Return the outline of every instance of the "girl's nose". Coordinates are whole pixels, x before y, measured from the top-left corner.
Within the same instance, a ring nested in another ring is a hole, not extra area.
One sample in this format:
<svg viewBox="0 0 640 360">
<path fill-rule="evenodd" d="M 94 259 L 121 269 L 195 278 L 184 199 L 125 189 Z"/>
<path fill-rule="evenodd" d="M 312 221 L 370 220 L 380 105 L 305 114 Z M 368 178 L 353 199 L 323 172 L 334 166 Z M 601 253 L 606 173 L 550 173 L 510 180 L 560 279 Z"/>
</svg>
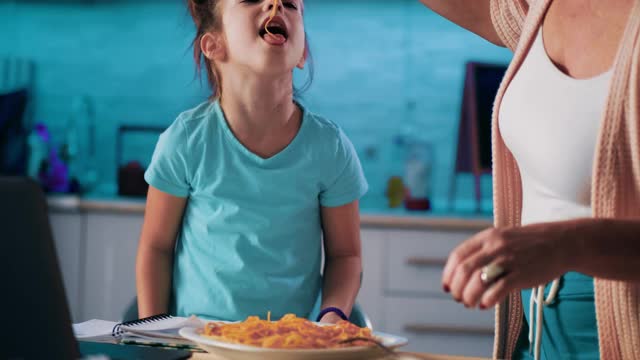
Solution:
<svg viewBox="0 0 640 360">
<path fill-rule="evenodd" d="M 282 4 L 281 0 L 265 0 L 266 10 L 271 11 L 273 10 L 274 5 L 277 6 L 277 10 L 280 11 L 282 11 Z"/>
</svg>

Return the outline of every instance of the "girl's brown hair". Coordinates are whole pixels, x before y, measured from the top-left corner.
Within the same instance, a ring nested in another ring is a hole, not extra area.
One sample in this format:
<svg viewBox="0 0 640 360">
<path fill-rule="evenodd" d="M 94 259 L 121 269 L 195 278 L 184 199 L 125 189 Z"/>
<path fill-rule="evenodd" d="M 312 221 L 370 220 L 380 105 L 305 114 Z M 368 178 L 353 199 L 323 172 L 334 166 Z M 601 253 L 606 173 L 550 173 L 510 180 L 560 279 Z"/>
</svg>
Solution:
<svg viewBox="0 0 640 360">
<path fill-rule="evenodd" d="M 187 5 L 196 27 L 196 34 L 192 43 L 193 51 L 193 55 L 196 65 L 196 70 L 199 75 L 202 69 L 202 63 L 204 63 L 209 83 L 214 92 L 212 97 L 219 97 L 221 90 L 218 74 L 212 61 L 203 55 L 200 45 L 201 38 L 209 31 L 221 31 L 221 21 L 218 10 L 218 6 L 219 0 L 187 0 Z"/>
<path fill-rule="evenodd" d="M 220 0 L 187 0 L 187 5 L 196 27 L 196 34 L 192 43 L 194 60 L 196 64 L 196 70 L 199 75 L 201 72 L 203 62 L 207 73 L 207 77 L 212 90 L 213 90 L 212 99 L 219 98 L 221 93 L 220 78 L 214 63 L 203 54 L 200 45 L 201 38 L 209 31 L 222 31 L 222 23 L 219 11 L 219 6 Z M 309 69 L 309 75 L 304 85 L 299 89 L 294 89 L 294 96 L 298 95 L 308 89 L 312 82 L 313 78 L 313 62 L 310 51 L 306 33 L 305 34 L 305 43 L 307 54 L 307 66 Z"/>
</svg>

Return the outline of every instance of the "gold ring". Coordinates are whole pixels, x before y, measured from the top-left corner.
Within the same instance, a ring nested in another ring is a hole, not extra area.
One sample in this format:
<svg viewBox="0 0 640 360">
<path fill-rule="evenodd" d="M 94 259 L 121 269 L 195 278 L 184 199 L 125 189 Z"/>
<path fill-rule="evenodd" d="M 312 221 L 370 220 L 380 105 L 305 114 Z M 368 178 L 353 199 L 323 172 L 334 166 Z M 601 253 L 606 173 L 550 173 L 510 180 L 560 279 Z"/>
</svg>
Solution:
<svg viewBox="0 0 640 360">
<path fill-rule="evenodd" d="M 483 267 L 480 274 L 481 281 L 486 285 L 494 281 L 495 279 L 503 274 L 505 270 L 500 266 L 494 263 L 493 263 Z"/>
</svg>

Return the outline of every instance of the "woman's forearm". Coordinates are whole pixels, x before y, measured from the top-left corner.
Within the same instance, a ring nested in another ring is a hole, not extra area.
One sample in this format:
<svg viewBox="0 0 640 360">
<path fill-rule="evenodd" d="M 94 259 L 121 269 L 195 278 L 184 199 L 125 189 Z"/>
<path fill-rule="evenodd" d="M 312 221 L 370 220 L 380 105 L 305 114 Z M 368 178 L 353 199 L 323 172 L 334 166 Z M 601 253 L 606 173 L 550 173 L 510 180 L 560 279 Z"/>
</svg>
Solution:
<svg viewBox="0 0 640 360">
<path fill-rule="evenodd" d="M 335 307 L 339 308 L 348 315 L 350 314 L 360 287 L 362 265 L 360 256 L 347 256 L 327 258 L 325 268 L 323 290 L 322 308 L 331 307 Z"/>
<path fill-rule="evenodd" d="M 140 318 L 169 312 L 169 304 L 173 258 L 173 253 L 150 247 L 141 247 L 138 252 L 136 264 L 136 278 L 138 301 L 138 310 Z"/>
<path fill-rule="evenodd" d="M 499 46 L 504 46 L 502 41 L 496 32 L 491 18 L 490 7 L 490 0 L 420 0 L 420 2 L 442 16 L 456 24 L 466 29 Z"/>
<path fill-rule="evenodd" d="M 577 262 L 575 270 L 595 277 L 614 280 L 635 281 L 640 281 L 640 219 L 581 219 L 573 222 L 569 221 L 566 226 L 568 230 L 575 233 L 577 237 Z"/>
</svg>

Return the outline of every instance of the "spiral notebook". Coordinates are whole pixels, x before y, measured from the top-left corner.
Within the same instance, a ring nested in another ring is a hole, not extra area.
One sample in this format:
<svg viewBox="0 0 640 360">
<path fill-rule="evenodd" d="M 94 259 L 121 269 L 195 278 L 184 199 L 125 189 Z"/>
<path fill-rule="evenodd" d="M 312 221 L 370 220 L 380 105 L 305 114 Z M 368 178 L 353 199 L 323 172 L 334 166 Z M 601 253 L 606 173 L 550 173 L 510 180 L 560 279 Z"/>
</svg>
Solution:
<svg viewBox="0 0 640 360">
<path fill-rule="evenodd" d="M 203 327 L 205 322 L 194 316 L 187 318 L 161 314 L 137 320 L 122 323 L 95 319 L 85 322 L 73 325 L 74 334 L 78 340 L 107 340 L 111 339 L 124 343 L 136 343 L 140 344 L 174 346 L 179 347 L 180 345 L 189 346 L 195 346 L 194 343 L 181 337 L 177 332 L 184 327 Z"/>
</svg>

